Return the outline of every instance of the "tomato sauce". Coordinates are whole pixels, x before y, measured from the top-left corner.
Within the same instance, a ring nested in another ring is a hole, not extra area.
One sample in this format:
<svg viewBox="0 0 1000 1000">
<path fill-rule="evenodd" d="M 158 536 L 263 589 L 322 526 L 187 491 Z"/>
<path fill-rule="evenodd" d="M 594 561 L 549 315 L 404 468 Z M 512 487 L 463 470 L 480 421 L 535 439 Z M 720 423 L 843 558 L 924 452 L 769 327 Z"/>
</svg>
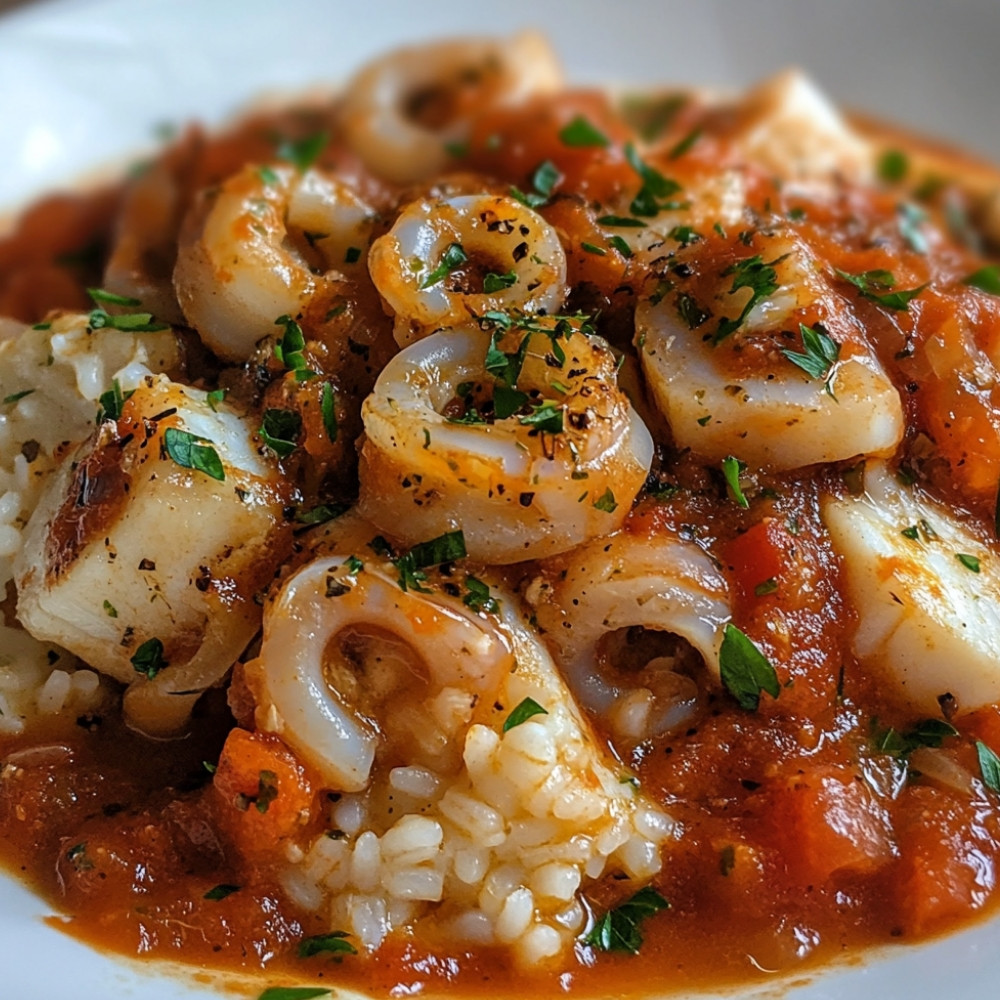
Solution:
<svg viewBox="0 0 1000 1000">
<path fill-rule="evenodd" d="M 429 947 L 414 937 L 394 937 L 370 958 L 296 957 L 297 942 L 325 930 L 319 918 L 299 911 L 275 885 L 275 858 L 302 809 L 330 794 L 279 740 L 236 727 L 250 725 L 238 668 L 228 697 L 215 691 L 202 700 L 185 739 L 150 742 L 108 714 L 0 740 L 0 851 L 4 862 L 70 917 L 69 931 L 108 951 L 187 963 L 349 985 L 384 996 L 391 990 L 494 995 L 528 989 L 535 995 L 645 995 L 801 972 L 868 946 L 922 940 L 991 910 L 1000 858 L 998 798 L 981 779 L 976 740 L 1000 751 L 1000 707 L 963 715 L 941 705 L 951 732 L 936 748 L 963 782 L 922 773 L 894 741 L 919 719 L 858 663 L 850 649 L 855 613 L 845 601 L 841 567 L 819 515 L 820 492 L 852 492 L 852 465 L 780 474 L 754 469 L 754 499 L 745 509 L 733 501 L 719 470 L 674 447 L 662 431 L 652 477 L 623 529 L 642 539 L 665 529 L 687 532 L 716 560 L 733 593 L 733 622 L 774 665 L 780 690 L 750 712 L 706 676 L 698 677 L 704 710 L 688 728 L 639 744 L 626 759 L 643 790 L 675 817 L 682 830 L 654 884 L 670 907 L 646 921 L 639 955 L 598 954 L 581 946 L 561 969 L 519 973 L 501 952 L 454 953 Z M 897 291 L 927 286 L 906 310 L 888 309 L 845 283 L 848 306 L 903 399 L 908 427 L 900 464 L 988 536 L 1000 477 L 1000 385 L 970 382 L 977 351 L 993 358 L 1000 333 L 1000 300 L 962 283 L 986 258 L 947 231 L 944 191 L 921 200 L 897 186 L 849 187 L 816 196 L 747 166 L 745 180 L 754 222 L 744 232 L 718 227 L 699 234 L 684 287 L 705 301 L 724 269 L 765 249 L 777 230 L 801 242 L 833 272 L 891 271 Z M 606 204 L 638 183 L 623 147 L 644 123 L 624 116 L 606 97 L 588 91 L 481 115 L 455 164 L 457 184 L 530 190 L 540 162 L 556 167 L 555 197 L 539 209 L 567 246 L 571 308 L 598 315 L 597 328 L 618 350 L 631 351 L 635 300 L 660 279 L 607 239 L 597 221 Z M 0 313 L 36 321 L 50 308 L 81 308 L 107 246 L 120 191 L 35 206 L 0 246 Z M 308 133 L 330 121 L 314 110 L 251 121 L 217 140 L 192 129 L 167 153 L 200 188 L 250 160 L 273 157 L 272 132 Z M 739 161 L 725 119 L 691 99 L 660 124 L 655 149 L 681 188 Z M 400 195 L 371 177 L 334 139 L 322 163 L 350 174 L 384 206 Z M 556 136 L 582 116 L 607 139 L 601 144 L 567 147 Z M 769 365 L 775 346 L 765 339 L 734 359 L 734 377 Z M 332 496 L 325 474 L 348 460 L 324 455 L 307 488 L 320 500 Z M 600 883 L 588 897 L 595 914 L 616 901 L 614 886 Z M 919 210 L 922 238 L 899 224 L 903 202 Z M 343 419 L 357 428 L 357 403 L 347 391 Z M 697 131 L 700 138 L 675 157 L 663 156 Z M 264 774 L 274 774 L 284 796 L 273 801 Z M 349 499 L 351 462 L 335 489 Z M 385 325 L 372 295 L 366 318 Z"/>
</svg>

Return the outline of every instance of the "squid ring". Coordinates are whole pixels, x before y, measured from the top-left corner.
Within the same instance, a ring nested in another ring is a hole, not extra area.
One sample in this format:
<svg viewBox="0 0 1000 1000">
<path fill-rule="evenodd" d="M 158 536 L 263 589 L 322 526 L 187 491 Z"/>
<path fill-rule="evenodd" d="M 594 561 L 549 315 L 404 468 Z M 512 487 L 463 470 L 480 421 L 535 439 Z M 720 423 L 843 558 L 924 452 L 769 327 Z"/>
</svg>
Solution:
<svg viewBox="0 0 1000 1000">
<path fill-rule="evenodd" d="M 369 270 L 377 289 L 396 316 L 395 337 L 401 345 L 435 329 L 456 326 L 492 310 L 540 314 L 557 312 L 566 294 L 566 255 L 555 230 L 534 211 L 512 198 L 486 194 L 472 194 L 436 200 L 420 200 L 407 205 L 388 234 L 375 241 L 369 256 Z M 463 279 L 456 283 L 456 271 Z"/>
<path fill-rule="evenodd" d="M 602 339 L 574 332 L 556 343 L 542 332 L 511 331 L 498 341 L 475 329 L 434 334 L 406 348 L 387 364 L 361 410 L 366 434 L 360 457 L 360 511 L 383 531 L 411 544 L 461 527 L 469 556 L 489 563 L 506 564 L 565 551 L 593 537 L 610 533 L 621 525 L 649 470 L 653 451 L 651 435 L 616 384 L 615 357 Z M 461 422 L 444 414 L 467 387 L 494 388 L 483 363 L 491 347 L 519 351 L 530 336 L 517 388 L 526 398 L 542 400 L 528 416 L 514 415 L 488 422 Z M 553 343 L 558 344 L 565 357 L 561 367 L 551 367 Z M 553 418 L 547 431 L 535 419 L 545 411 Z"/>
</svg>

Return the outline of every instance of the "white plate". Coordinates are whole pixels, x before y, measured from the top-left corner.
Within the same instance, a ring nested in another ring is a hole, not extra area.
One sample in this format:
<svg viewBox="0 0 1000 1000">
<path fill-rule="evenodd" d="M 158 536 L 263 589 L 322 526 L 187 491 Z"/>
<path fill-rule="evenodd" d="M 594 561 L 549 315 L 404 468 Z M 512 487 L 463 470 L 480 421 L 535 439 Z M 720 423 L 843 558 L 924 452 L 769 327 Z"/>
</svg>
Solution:
<svg viewBox="0 0 1000 1000">
<path fill-rule="evenodd" d="M 554 39 L 572 77 L 579 81 L 675 82 L 741 86 L 789 63 L 803 65 L 840 101 L 951 139 L 1000 160 L 1000 63 L 995 60 L 996 0 L 945 4 L 930 0 L 756 0 L 752 3 L 578 0 L 559 4 L 542 0 L 506 0 L 481 6 L 469 0 L 324 2 L 320 0 L 58 0 L 21 9 L 0 19 L 0 207 L 12 207 L 23 199 L 150 145 L 156 124 L 193 118 L 217 122 L 258 92 L 340 79 L 368 56 L 404 41 L 447 34 L 505 32 L 530 24 L 544 28 Z M 42 923 L 50 909 L 10 880 L 0 877 L 0 997 L 24 1000 L 138 998 L 145 1000 L 202 1000 L 222 993 L 187 979 L 101 957 Z M 863 965 L 824 973 L 793 992 L 793 1000 L 852 1000 L 856 997 L 905 997 L 909 1000 L 978 1000 L 993 993 L 1000 978 L 1000 922 L 994 921 L 943 941 L 869 957 Z"/>
</svg>

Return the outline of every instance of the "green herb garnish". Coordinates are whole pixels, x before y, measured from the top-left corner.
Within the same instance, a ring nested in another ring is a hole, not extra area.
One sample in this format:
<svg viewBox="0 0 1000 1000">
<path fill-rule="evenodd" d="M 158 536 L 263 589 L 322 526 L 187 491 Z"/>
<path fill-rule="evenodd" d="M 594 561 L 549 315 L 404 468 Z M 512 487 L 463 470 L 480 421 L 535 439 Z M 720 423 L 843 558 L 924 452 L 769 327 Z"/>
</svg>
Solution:
<svg viewBox="0 0 1000 1000">
<path fill-rule="evenodd" d="M 976 557 L 972 555 L 964 553 L 956 553 L 956 559 L 967 569 L 974 573 L 980 573 L 980 560 Z"/>
<path fill-rule="evenodd" d="M 585 944 L 605 952 L 625 952 L 631 954 L 638 954 L 644 941 L 639 927 L 645 920 L 659 912 L 669 909 L 670 904 L 661 894 L 649 887 L 645 887 L 619 906 L 605 913 L 596 923 L 584 939 Z"/>
<path fill-rule="evenodd" d="M 133 308 L 141 305 L 141 300 L 132 297 L 120 295 L 103 289 L 91 288 L 87 288 L 86 291 L 88 295 L 96 305 L 114 305 Z"/>
<path fill-rule="evenodd" d="M 277 157 L 292 163 L 300 173 L 305 173 L 310 167 L 314 165 L 328 144 L 330 137 L 329 132 L 321 131 L 297 140 L 284 139 L 279 145 L 277 151 Z"/>
<path fill-rule="evenodd" d="M 512 269 L 504 274 L 499 274 L 492 272 L 487 273 L 484 278 L 483 287 L 484 294 L 490 294 L 504 290 L 514 285 L 518 279 L 516 274 Z"/>
<path fill-rule="evenodd" d="M 331 990 L 327 988 L 311 987 L 272 987 L 265 990 L 259 995 L 258 1000 L 315 1000 L 315 998 L 331 995 Z"/>
<path fill-rule="evenodd" d="M 713 344 L 718 344 L 737 330 L 741 326 L 757 303 L 771 295 L 780 287 L 774 266 L 787 258 L 786 254 L 766 264 L 759 254 L 739 261 L 728 267 L 722 272 L 723 277 L 733 275 L 733 282 L 728 294 L 733 294 L 744 288 L 749 288 L 752 293 L 738 317 L 734 319 L 724 317 L 720 319 L 718 327 L 713 337 Z"/>
<path fill-rule="evenodd" d="M 694 145 L 700 137 L 703 130 L 699 127 L 695 127 L 680 140 L 676 145 L 672 147 L 668 154 L 669 160 L 675 160 L 686 154 Z"/>
<path fill-rule="evenodd" d="M 163 441 L 166 454 L 179 466 L 199 471 L 218 481 L 225 481 L 225 472 L 222 462 L 211 441 L 175 427 L 169 427 L 164 432 Z"/>
<path fill-rule="evenodd" d="M 299 942 L 297 953 L 299 958 L 308 958 L 322 953 L 343 954 L 357 955 L 357 949 L 346 939 L 349 935 L 343 931 L 333 931 L 327 934 L 308 937 Z"/>
<path fill-rule="evenodd" d="M 533 192 L 525 193 L 514 187 L 510 190 L 511 196 L 532 208 L 537 208 L 547 203 L 563 176 L 551 160 L 545 160 L 534 171 L 532 178 Z"/>
<path fill-rule="evenodd" d="M 222 883 L 214 887 L 204 894 L 203 899 L 211 901 L 219 901 L 239 891 L 242 887 L 238 885 Z"/>
<path fill-rule="evenodd" d="M 727 456 L 722 463 L 722 472 L 733 498 L 738 505 L 745 509 L 749 507 L 749 503 L 742 490 L 739 482 L 741 474 L 745 471 L 747 465 L 733 456 Z"/>
<path fill-rule="evenodd" d="M 839 358 L 840 346 L 821 326 L 810 327 L 800 323 L 799 326 L 804 348 L 804 352 L 796 352 L 789 349 L 782 349 L 782 355 L 815 379 L 826 379 L 831 369 Z M 829 381 L 827 387 L 829 392 Z"/>
<path fill-rule="evenodd" d="M 907 311 L 909 302 L 927 288 L 927 284 L 908 290 L 891 291 L 897 284 L 892 273 L 883 269 L 876 269 L 854 275 L 835 268 L 836 274 L 856 287 L 864 298 L 896 311 Z"/>
<path fill-rule="evenodd" d="M 545 433 L 556 434 L 563 433 L 563 409 L 551 402 L 547 401 L 532 407 L 532 412 L 519 418 L 519 423 Z"/>
<path fill-rule="evenodd" d="M 522 724 L 535 715 L 548 715 L 548 711 L 531 698 L 527 696 L 512 710 L 503 723 L 502 731 L 506 732 Z"/>
<path fill-rule="evenodd" d="M 279 408 L 269 408 L 264 411 L 261 427 L 258 432 L 264 444 L 280 458 L 287 458 L 297 448 L 297 439 L 302 427 L 302 417 L 296 412 Z"/>
<path fill-rule="evenodd" d="M 608 513 L 612 513 L 617 509 L 618 505 L 612 490 L 609 486 L 604 492 L 592 505 L 596 509 Z"/>
<path fill-rule="evenodd" d="M 606 147 L 610 145 L 610 140 L 587 120 L 581 115 L 577 115 L 574 119 L 561 129 L 559 133 L 560 140 L 564 145 L 572 147 Z"/>
<path fill-rule="evenodd" d="M 491 594 L 489 586 L 475 577 L 469 576 L 465 582 L 467 592 L 463 598 L 463 603 L 475 612 L 493 613 L 497 611 L 499 603 Z"/>
<path fill-rule="evenodd" d="M 726 624 L 719 656 L 721 681 L 743 709 L 753 712 L 758 708 L 761 692 L 765 692 L 775 699 L 779 696 L 780 686 L 774 667 L 755 644 L 742 631 L 732 624 Z"/>
<path fill-rule="evenodd" d="M 909 168 L 909 160 L 905 153 L 897 149 L 889 149 L 882 153 L 877 164 L 877 172 L 880 179 L 888 183 L 900 183 L 905 177 Z"/>
<path fill-rule="evenodd" d="M 338 434 L 338 423 L 336 413 L 336 396 L 333 387 L 330 383 L 324 383 L 321 393 L 320 407 L 324 428 L 331 443 L 336 442 Z"/>
<path fill-rule="evenodd" d="M 169 665 L 163 656 L 164 648 L 162 641 L 155 637 L 147 640 L 138 647 L 134 655 L 130 658 L 130 662 L 136 672 L 143 675 L 149 680 L 153 680 L 160 671 Z"/>
<path fill-rule="evenodd" d="M 981 741 L 976 741 L 976 748 L 981 775 L 984 783 L 990 790 L 1000 793 L 1000 757 L 989 747 Z"/>
<path fill-rule="evenodd" d="M 422 569 L 465 558 L 467 553 L 463 530 L 459 529 L 441 535 L 428 541 L 417 544 L 411 548 L 409 554 L 416 568 Z"/>
<path fill-rule="evenodd" d="M 993 295 L 1000 296 L 1000 265 L 990 265 L 982 268 L 965 277 L 962 283 Z"/>
<path fill-rule="evenodd" d="M 469 260 L 461 244 L 453 242 L 448 245 L 437 267 L 429 273 L 419 286 L 420 291 L 429 288 L 444 280 L 449 275 Z"/>
<path fill-rule="evenodd" d="M 633 143 L 625 143 L 625 158 L 642 180 L 642 186 L 630 205 L 630 210 L 635 216 L 652 217 L 667 207 L 662 202 L 683 189 L 680 185 L 640 159 Z"/>
</svg>

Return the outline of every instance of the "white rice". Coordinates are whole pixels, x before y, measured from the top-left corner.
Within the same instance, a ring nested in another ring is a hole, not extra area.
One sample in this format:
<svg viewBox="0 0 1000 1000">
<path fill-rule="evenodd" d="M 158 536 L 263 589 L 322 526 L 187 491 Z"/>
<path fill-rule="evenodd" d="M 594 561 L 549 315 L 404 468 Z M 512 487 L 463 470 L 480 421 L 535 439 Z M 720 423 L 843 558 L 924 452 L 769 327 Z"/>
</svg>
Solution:
<svg viewBox="0 0 1000 1000">
<path fill-rule="evenodd" d="M 449 735 L 463 750 L 457 773 L 437 774 L 423 766 L 400 766 L 377 771 L 367 791 L 342 797 L 329 811 L 330 834 L 318 836 L 304 851 L 292 849 L 283 882 L 288 893 L 304 908 L 328 915 L 330 928 L 348 932 L 367 949 L 375 950 L 392 931 L 415 925 L 460 945 L 508 945 L 517 961 L 530 966 L 565 952 L 586 928 L 588 913 L 578 894 L 593 880 L 620 874 L 632 880 L 637 890 L 659 870 L 661 846 L 674 834 L 673 822 L 606 761 L 549 660 L 543 672 L 520 669 L 508 677 L 497 699 L 507 709 L 491 713 L 488 723 L 468 724 L 468 713 L 455 712 Z M 510 708 L 529 696 L 549 710 L 503 732 L 503 723 Z M 442 704 L 470 696 L 447 689 L 424 704 L 429 716 Z"/>
</svg>

